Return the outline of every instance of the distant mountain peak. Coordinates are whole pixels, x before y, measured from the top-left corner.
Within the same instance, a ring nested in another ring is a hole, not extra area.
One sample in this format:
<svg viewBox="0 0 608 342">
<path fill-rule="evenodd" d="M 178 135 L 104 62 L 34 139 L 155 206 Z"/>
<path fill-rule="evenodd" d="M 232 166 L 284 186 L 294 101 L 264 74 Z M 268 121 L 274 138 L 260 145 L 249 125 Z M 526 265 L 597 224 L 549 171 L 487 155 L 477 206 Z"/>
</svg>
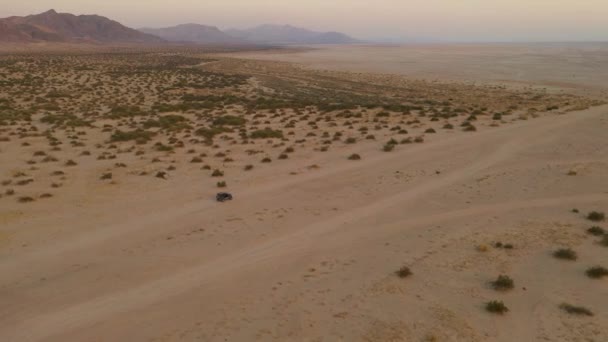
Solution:
<svg viewBox="0 0 608 342">
<path fill-rule="evenodd" d="M 21 42 L 41 42 L 45 41 L 64 42 L 114 43 L 156 43 L 163 42 L 160 38 L 140 32 L 124 26 L 117 22 L 98 15 L 83 15 L 77 16 L 67 13 L 58 13 L 53 9 L 39 14 L 22 17 L 13 17 L 0 19 L 0 41 Z"/>
<path fill-rule="evenodd" d="M 230 35 L 256 43 L 277 44 L 351 44 L 359 42 L 359 41 L 345 34 L 338 32 L 318 32 L 290 25 L 264 24 L 252 28 L 243 30 L 233 29 L 225 31 Z"/>
<path fill-rule="evenodd" d="M 249 43 L 247 41 L 233 37 L 219 30 L 217 27 L 191 23 L 186 24 L 181 24 L 176 26 L 163 28 L 141 28 L 139 31 L 160 37 L 166 40 L 176 42 L 182 42 L 202 44 L 213 45 L 224 45 L 247 44 Z"/>
</svg>

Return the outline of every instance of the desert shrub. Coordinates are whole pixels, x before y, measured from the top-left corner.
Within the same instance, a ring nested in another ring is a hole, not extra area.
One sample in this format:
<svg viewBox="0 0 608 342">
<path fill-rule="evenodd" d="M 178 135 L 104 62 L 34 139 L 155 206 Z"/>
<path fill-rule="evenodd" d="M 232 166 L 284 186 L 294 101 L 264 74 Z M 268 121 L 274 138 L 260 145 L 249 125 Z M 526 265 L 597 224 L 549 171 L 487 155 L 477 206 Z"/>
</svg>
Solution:
<svg viewBox="0 0 608 342">
<path fill-rule="evenodd" d="M 587 231 L 588 233 L 595 236 L 601 236 L 605 234 L 606 233 L 604 229 L 598 226 L 594 226 L 587 229 Z"/>
<path fill-rule="evenodd" d="M 158 128 L 166 130 L 175 131 L 192 128 L 188 123 L 188 119 L 180 115 L 166 115 L 158 118 L 157 120 L 151 119 L 148 120 L 143 123 L 143 127 L 146 128 L 158 127 Z"/>
<path fill-rule="evenodd" d="M 600 242 L 600 246 L 601 245 L 605 247 L 608 247 L 608 235 L 605 235 Z"/>
<path fill-rule="evenodd" d="M 425 130 L 425 133 L 436 133 L 435 129 L 431 128 L 429 128 Z"/>
<path fill-rule="evenodd" d="M 213 171 L 211 176 L 214 177 L 220 177 L 224 176 L 224 172 L 218 169 L 217 169 Z"/>
<path fill-rule="evenodd" d="M 283 153 L 284 154 L 280 154 L 278 157 L 279 161 L 280 160 L 288 159 L 288 155 Z"/>
<path fill-rule="evenodd" d="M 66 161 L 65 166 L 76 166 L 77 164 L 76 162 L 70 159 L 71 160 Z"/>
<path fill-rule="evenodd" d="M 571 249 L 567 248 L 562 248 L 553 252 L 553 255 L 555 258 L 567 260 L 577 260 L 577 253 Z"/>
<path fill-rule="evenodd" d="M 172 146 L 161 144 L 163 143 L 157 142 L 154 147 L 156 151 L 163 152 L 168 152 L 173 151 L 174 148 Z"/>
<path fill-rule="evenodd" d="M 353 137 L 350 137 L 346 139 L 345 142 L 347 144 L 355 144 L 357 141 L 357 139 Z"/>
<path fill-rule="evenodd" d="M 494 247 L 499 248 L 508 249 L 512 249 L 514 248 L 513 244 L 509 243 L 504 243 L 504 244 L 501 242 L 496 242 L 494 245 Z"/>
<path fill-rule="evenodd" d="M 395 145 L 391 144 L 388 144 L 388 143 L 383 146 L 383 151 L 386 152 L 390 152 L 394 150 Z"/>
<path fill-rule="evenodd" d="M 593 316 L 593 312 L 586 308 L 581 306 L 575 306 L 567 303 L 563 303 L 560 305 L 560 309 L 570 314 L 578 315 Z"/>
<path fill-rule="evenodd" d="M 348 158 L 350 160 L 360 160 L 361 158 L 362 157 L 358 154 L 354 153 L 355 154 L 351 154 Z"/>
<path fill-rule="evenodd" d="M 203 159 L 199 157 L 193 157 L 190 162 L 191 163 L 202 163 L 203 161 Z"/>
<path fill-rule="evenodd" d="M 509 311 L 509 310 L 506 306 L 502 301 L 498 301 L 494 300 L 493 301 L 487 302 L 485 306 L 486 310 L 487 311 L 493 313 L 499 314 L 503 314 Z"/>
<path fill-rule="evenodd" d="M 112 179 L 112 173 L 105 173 L 99 178 L 102 180 L 107 180 Z"/>
<path fill-rule="evenodd" d="M 106 114 L 107 117 L 113 119 L 118 119 L 137 116 L 148 115 L 142 109 L 136 106 L 116 106 L 111 109 L 109 113 Z"/>
<path fill-rule="evenodd" d="M 602 212 L 592 211 L 587 215 L 587 219 L 591 221 L 597 222 L 606 220 L 605 219 L 605 214 Z"/>
<path fill-rule="evenodd" d="M 213 121 L 213 125 L 216 126 L 221 126 L 225 125 L 232 126 L 240 126 L 244 125 L 247 121 L 246 119 L 241 117 L 230 115 L 226 115 L 224 116 L 218 117 Z"/>
<path fill-rule="evenodd" d="M 503 275 L 499 275 L 497 279 L 496 280 L 491 282 L 492 287 L 496 290 L 504 291 L 507 290 L 514 288 L 514 281 L 509 276 Z"/>
<path fill-rule="evenodd" d="M 19 197 L 18 200 L 19 203 L 26 203 L 35 201 L 35 199 L 29 196 L 21 196 L 23 197 Z"/>
<path fill-rule="evenodd" d="M 62 126 L 69 127 L 81 127 L 90 126 L 91 124 L 90 122 L 79 117 L 73 114 L 47 114 L 40 119 L 41 122 L 50 124 L 56 127 Z"/>
<path fill-rule="evenodd" d="M 147 142 L 152 139 L 155 134 L 151 132 L 139 129 L 136 130 L 123 132 L 125 131 L 117 130 L 115 131 L 110 138 L 110 142 L 123 142 L 135 140 L 138 143 L 143 143 Z"/>
<path fill-rule="evenodd" d="M 464 130 L 464 131 L 471 132 L 472 132 L 477 130 L 475 126 L 471 124 L 471 125 L 466 126 Z"/>
<path fill-rule="evenodd" d="M 245 165 L 244 170 L 247 171 L 251 170 L 255 167 L 253 165 L 249 164 L 247 165 Z"/>
<path fill-rule="evenodd" d="M 16 182 L 15 185 L 22 186 L 26 185 L 30 183 L 34 182 L 34 180 L 30 178 L 26 179 L 23 179 Z"/>
<path fill-rule="evenodd" d="M 445 129 L 453 129 L 454 127 L 452 124 L 448 123 L 447 123 L 442 127 Z"/>
<path fill-rule="evenodd" d="M 46 198 L 50 198 L 54 196 L 50 193 L 44 193 L 39 196 L 42 199 Z"/>
<path fill-rule="evenodd" d="M 483 244 L 482 245 L 478 245 L 475 247 L 478 252 L 487 252 L 488 250 L 488 246 Z"/>
<path fill-rule="evenodd" d="M 398 146 L 398 142 L 394 139 L 390 139 L 383 147 L 383 151 L 388 152 L 392 151 L 397 144 Z"/>
<path fill-rule="evenodd" d="M 250 136 L 251 138 L 256 139 L 260 139 L 279 138 L 283 138 L 283 134 L 282 132 L 278 130 L 274 130 L 269 128 L 265 128 L 265 129 L 253 131 Z"/>
<path fill-rule="evenodd" d="M 266 157 L 262 159 L 261 162 L 264 163 L 269 163 L 273 161 L 268 157 Z"/>
<path fill-rule="evenodd" d="M 217 187 L 220 188 L 225 188 L 227 185 L 225 181 L 220 181 L 218 182 L 217 183 Z"/>
<path fill-rule="evenodd" d="M 395 273 L 399 278 L 406 278 L 412 275 L 412 273 L 409 267 L 407 266 L 402 266 L 402 267 L 398 269 Z"/>
<path fill-rule="evenodd" d="M 590 267 L 586 272 L 587 276 L 591 278 L 597 279 L 602 278 L 606 276 L 608 276 L 608 269 L 605 268 L 601 266 Z"/>
<path fill-rule="evenodd" d="M 232 130 L 224 127 L 218 126 L 219 127 L 208 128 L 204 127 L 197 130 L 195 132 L 196 135 L 204 137 L 208 142 L 213 140 L 214 137 L 222 133 L 231 132 Z"/>
</svg>

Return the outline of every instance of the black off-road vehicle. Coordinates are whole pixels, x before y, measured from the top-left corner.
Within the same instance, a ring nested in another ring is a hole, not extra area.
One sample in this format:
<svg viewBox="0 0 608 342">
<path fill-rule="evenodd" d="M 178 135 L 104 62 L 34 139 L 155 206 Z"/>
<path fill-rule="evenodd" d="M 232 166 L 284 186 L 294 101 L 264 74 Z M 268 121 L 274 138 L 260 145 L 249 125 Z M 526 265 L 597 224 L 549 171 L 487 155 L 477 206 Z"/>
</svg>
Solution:
<svg viewBox="0 0 608 342">
<path fill-rule="evenodd" d="M 221 192 L 216 195 L 216 199 L 218 202 L 222 202 L 229 201 L 233 199 L 233 196 L 229 193 Z"/>
</svg>

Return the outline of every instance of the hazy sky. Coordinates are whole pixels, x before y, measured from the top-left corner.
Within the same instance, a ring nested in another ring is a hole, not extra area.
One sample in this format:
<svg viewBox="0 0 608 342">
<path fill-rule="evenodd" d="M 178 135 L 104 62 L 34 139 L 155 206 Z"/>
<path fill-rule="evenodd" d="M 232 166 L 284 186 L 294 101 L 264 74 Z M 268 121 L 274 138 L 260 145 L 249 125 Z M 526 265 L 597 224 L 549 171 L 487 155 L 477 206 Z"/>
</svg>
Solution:
<svg viewBox="0 0 608 342">
<path fill-rule="evenodd" d="M 283 0 L 279 1 L 273 0 L 0 0 L 0 17 L 38 13 L 53 8 L 59 12 L 68 12 L 76 14 L 97 14 L 109 17 L 131 27 L 158 27 L 190 22 L 213 25 L 223 28 L 243 28 L 265 23 L 297 25 L 317 30 L 330 30 L 341 31 L 363 39 L 382 38 L 429 38 L 448 41 L 554 41 L 597 40 L 608 41 L 608 0 Z"/>
</svg>

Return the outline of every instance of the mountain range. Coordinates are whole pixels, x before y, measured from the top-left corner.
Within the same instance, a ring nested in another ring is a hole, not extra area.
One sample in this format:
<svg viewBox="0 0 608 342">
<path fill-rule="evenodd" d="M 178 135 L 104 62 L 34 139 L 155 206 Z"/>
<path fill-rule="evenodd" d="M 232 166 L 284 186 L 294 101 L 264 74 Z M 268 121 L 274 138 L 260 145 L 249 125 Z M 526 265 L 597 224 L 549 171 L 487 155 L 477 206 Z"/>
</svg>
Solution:
<svg viewBox="0 0 608 342">
<path fill-rule="evenodd" d="M 280 45 L 289 44 L 351 44 L 359 41 L 342 33 L 336 32 L 317 32 L 288 25 L 263 25 L 244 30 L 233 29 L 222 31 L 216 27 L 197 24 L 186 24 L 164 28 L 144 28 L 137 30 L 125 26 L 120 23 L 99 15 L 75 15 L 67 13 L 57 13 L 54 9 L 40 14 L 21 17 L 16 16 L 0 19 L 0 42 L 14 42 L 18 43 L 39 42 L 100 43 L 139 43 L 154 44 L 171 42 L 205 44 L 209 45 L 264 44 Z"/>
<path fill-rule="evenodd" d="M 359 41 L 342 33 L 336 32 L 317 32 L 288 25 L 262 25 L 250 29 L 244 30 L 231 29 L 225 31 L 228 35 L 246 40 L 254 43 L 271 44 L 351 44 L 359 42 Z"/>
<path fill-rule="evenodd" d="M 223 32 L 216 27 L 197 24 L 185 24 L 166 28 L 142 28 L 138 30 L 147 34 L 154 35 L 171 42 L 180 42 L 204 44 L 209 44 L 213 45 L 218 44 L 244 44 L 248 43 L 247 41 L 227 34 Z"/>
<path fill-rule="evenodd" d="M 0 19 L 0 41 L 9 42 L 76 42 L 99 43 L 159 43 L 164 41 L 160 38 L 129 28 L 117 22 L 101 16 L 93 15 L 76 15 L 65 13 L 58 13 L 52 9 L 41 14 L 22 17 L 12 17 Z"/>
</svg>

